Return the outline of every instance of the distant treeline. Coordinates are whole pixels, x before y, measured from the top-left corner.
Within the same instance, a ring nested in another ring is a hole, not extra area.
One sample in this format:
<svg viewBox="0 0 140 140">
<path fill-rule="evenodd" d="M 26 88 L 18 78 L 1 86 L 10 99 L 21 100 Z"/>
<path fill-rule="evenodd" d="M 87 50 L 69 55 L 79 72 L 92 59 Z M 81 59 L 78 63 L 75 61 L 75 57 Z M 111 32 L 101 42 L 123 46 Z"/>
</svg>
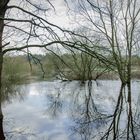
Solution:
<svg viewBox="0 0 140 140">
<path fill-rule="evenodd" d="M 48 53 L 45 55 L 35 55 L 29 56 L 25 55 L 13 56 L 6 56 L 4 57 L 3 76 L 3 80 L 6 80 L 11 81 L 16 83 L 25 81 L 44 79 L 50 80 L 52 79 L 71 80 L 79 80 L 83 81 L 87 80 L 106 79 L 117 79 L 118 77 L 115 71 L 115 69 L 113 70 L 108 69 L 102 64 L 101 63 L 90 56 L 84 53 L 69 54 L 57 55 L 52 53 Z M 132 77 L 135 78 L 140 78 L 140 58 L 136 56 L 132 56 Z"/>
</svg>

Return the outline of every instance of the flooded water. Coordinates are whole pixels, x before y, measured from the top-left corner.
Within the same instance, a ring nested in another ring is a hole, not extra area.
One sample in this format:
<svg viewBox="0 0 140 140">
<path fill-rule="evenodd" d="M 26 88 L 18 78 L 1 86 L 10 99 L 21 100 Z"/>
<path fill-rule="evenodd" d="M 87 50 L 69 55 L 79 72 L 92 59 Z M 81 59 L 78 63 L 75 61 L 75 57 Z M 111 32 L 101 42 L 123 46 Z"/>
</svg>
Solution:
<svg viewBox="0 0 140 140">
<path fill-rule="evenodd" d="M 94 81 L 83 84 L 77 81 L 69 82 L 54 81 L 52 82 L 38 82 L 30 84 L 22 85 L 14 87 L 13 93 L 9 93 L 12 95 L 8 95 L 8 100 L 3 101 L 2 107 L 4 118 L 3 127 L 5 136 L 7 140 L 99 140 L 103 137 L 110 125 L 113 118 L 112 115 L 116 108 L 118 98 L 120 91 L 121 85 L 119 81 L 114 81 L 108 80 L 106 81 L 100 81 L 96 82 Z M 134 124 L 136 139 L 140 139 L 138 131 L 139 132 L 140 128 L 139 124 L 140 120 L 140 81 L 132 81 L 132 105 Z M 125 139 L 124 133 L 127 122 L 127 114 L 125 110 L 127 107 L 127 103 L 125 93 L 128 89 L 124 90 L 123 103 L 122 102 L 123 107 L 121 109 L 122 113 L 119 121 L 119 135 L 121 135 L 119 139 Z"/>
</svg>

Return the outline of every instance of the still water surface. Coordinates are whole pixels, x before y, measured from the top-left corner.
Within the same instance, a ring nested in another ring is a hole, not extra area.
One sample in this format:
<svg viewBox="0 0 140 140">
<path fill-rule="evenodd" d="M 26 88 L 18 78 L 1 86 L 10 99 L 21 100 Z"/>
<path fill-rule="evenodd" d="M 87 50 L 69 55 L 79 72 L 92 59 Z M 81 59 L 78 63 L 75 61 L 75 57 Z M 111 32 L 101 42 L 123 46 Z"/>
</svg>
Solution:
<svg viewBox="0 0 140 140">
<path fill-rule="evenodd" d="M 115 107 L 117 103 L 117 99 L 119 94 L 120 86 L 121 86 L 119 81 L 112 81 L 108 80 L 106 81 L 101 81 L 89 83 L 82 84 L 78 81 L 68 82 L 55 81 L 51 82 L 39 82 L 18 86 L 14 90 L 14 96 L 10 96 L 10 99 L 9 99 L 3 103 L 4 124 L 3 125 L 4 130 L 7 140 L 93 140 L 99 140 L 107 128 L 107 126 L 109 121 L 107 117 L 113 114 Z M 140 81 L 132 81 L 132 97 L 133 102 L 132 103 L 134 116 L 136 117 L 136 121 L 138 124 L 140 112 Z M 120 121 L 120 128 L 125 128 L 126 120 L 125 112 Z"/>
</svg>

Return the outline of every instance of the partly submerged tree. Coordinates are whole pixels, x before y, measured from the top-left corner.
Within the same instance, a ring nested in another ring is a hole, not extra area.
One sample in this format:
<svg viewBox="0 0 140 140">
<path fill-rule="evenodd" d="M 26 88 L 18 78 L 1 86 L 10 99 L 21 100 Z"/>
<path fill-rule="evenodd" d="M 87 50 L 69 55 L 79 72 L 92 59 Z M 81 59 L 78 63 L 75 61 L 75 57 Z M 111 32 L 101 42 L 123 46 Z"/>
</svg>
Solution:
<svg viewBox="0 0 140 140">
<path fill-rule="evenodd" d="M 77 19 L 84 30 L 89 31 L 90 35 L 91 36 L 87 36 L 89 45 L 85 43 L 85 50 L 90 51 L 88 52 L 96 51 L 96 54 L 100 53 L 100 54 L 103 58 L 103 55 L 104 57 L 106 52 L 106 57 L 109 55 L 112 55 L 114 65 L 118 68 L 117 69 L 120 79 L 124 84 L 129 83 L 130 83 L 131 77 L 131 59 L 133 54 L 134 54 L 137 47 L 136 46 L 139 42 L 138 37 L 139 39 L 139 18 L 140 12 L 139 1 L 137 0 L 121 0 L 123 1 L 117 0 L 104 0 L 106 1 L 98 0 L 92 0 L 94 1 L 89 0 L 83 1 L 85 0 L 79 0 L 75 1 L 75 8 L 76 12 L 79 12 L 74 16 L 79 16 L 84 22 L 83 24 L 81 23 L 79 18 L 77 18 Z M 92 46 L 89 42 L 93 43 L 95 39 L 98 39 L 100 45 L 91 47 Z M 97 50 L 100 49 L 104 53 L 101 53 Z M 99 48 L 98 49 L 95 50 L 95 48 Z M 108 63 L 112 64 L 108 61 Z"/>
<path fill-rule="evenodd" d="M 69 8 L 73 8 L 74 11 L 76 11 L 75 17 L 79 17 L 77 23 L 81 25 L 84 29 L 89 31 L 93 37 L 87 41 L 92 42 L 94 37 L 101 38 L 100 43 L 102 47 L 101 49 L 108 54 L 106 55 L 97 51 L 94 51 L 94 48 L 90 48 L 86 43 L 85 46 L 85 50 L 95 56 L 103 62 L 108 63 L 109 66 L 113 65 L 112 62 L 116 68 L 120 78 L 122 85 L 118 100 L 114 114 L 113 120 L 108 130 L 102 139 L 109 139 L 109 135 L 113 132 L 113 139 L 117 139 L 119 136 L 119 122 L 121 114 L 121 106 L 123 103 L 123 97 L 122 92 L 127 85 L 128 92 L 124 94 L 126 94 L 128 107 L 126 112 L 128 116 L 127 126 L 126 131 L 126 139 L 135 139 L 134 125 L 132 108 L 131 101 L 132 103 L 131 91 L 132 59 L 133 54 L 135 54 L 136 48 L 139 43 L 140 19 L 139 21 L 140 13 L 140 8 L 139 4 L 140 4 L 139 0 L 77 0 L 72 2 L 75 4 L 71 4 L 67 1 Z M 110 55 L 112 56 L 112 60 L 108 61 L 107 56 Z M 82 20 L 80 23 L 80 18 Z M 93 35 L 96 34 L 96 36 Z"/>
</svg>

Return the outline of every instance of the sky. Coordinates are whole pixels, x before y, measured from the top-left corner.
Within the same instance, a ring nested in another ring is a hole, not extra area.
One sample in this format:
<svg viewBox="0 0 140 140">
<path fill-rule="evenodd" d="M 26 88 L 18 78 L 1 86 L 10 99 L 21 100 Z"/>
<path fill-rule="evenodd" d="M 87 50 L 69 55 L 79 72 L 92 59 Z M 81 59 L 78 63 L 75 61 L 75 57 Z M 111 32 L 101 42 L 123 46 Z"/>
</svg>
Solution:
<svg viewBox="0 0 140 140">
<path fill-rule="evenodd" d="M 81 7 L 80 9 L 76 3 L 77 0 L 66 0 L 70 3 L 66 4 L 65 0 L 50 0 L 51 4 L 50 4 L 44 0 L 39 1 L 37 0 L 28 0 L 26 1 L 32 2 L 33 5 L 38 6 L 44 10 L 44 13 L 42 12 L 37 11 L 33 6 L 29 4 L 30 3 L 26 4 L 25 3 L 26 0 L 11 0 L 9 4 L 10 5 L 17 5 L 33 13 L 38 16 L 40 16 L 44 18 L 51 23 L 56 25 L 64 29 L 73 30 L 77 30 L 81 28 L 83 26 L 85 30 L 83 31 L 84 35 L 86 30 L 87 31 L 93 39 L 94 37 L 94 33 L 96 38 L 101 38 L 100 41 L 104 37 L 98 29 L 99 34 L 98 36 L 97 29 L 88 18 L 83 14 L 89 14 L 93 21 L 95 21 L 98 25 L 98 20 L 100 20 L 100 22 L 98 26 L 100 29 L 100 25 L 102 26 L 100 18 L 98 18 L 96 13 L 92 12 L 97 10 L 90 9 L 92 8 L 83 0 L 80 0 L 80 4 L 84 7 L 83 8 L 86 6 L 86 10 L 82 9 Z M 28 43 L 27 41 L 28 39 L 28 35 L 27 35 L 22 32 L 18 32 L 16 31 L 12 28 L 7 28 L 6 26 L 4 37 L 5 35 L 4 45 L 6 42 L 10 42 L 10 45 L 6 47 L 17 47 L 22 46 Z M 46 30 L 35 28 L 36 33 L 38 34 L 39 38 L 30 38 L 29 41 L 30 44 L 35 44 L 42 43 L 41 39 L 45 41 L 43 43 L 47 44 L 46 43 L 46 42 L 51 41 L 52 37 L 49 33 L 49 31 L 45 29 Z M 26 14 L 24 14 L 15 9 L 12 9 L 7 12 L 8 17 L 15 19 L 32 19 Z M 23 30 L 27 32 L 30 32 L 31 26 L 29 23 L 25 23 L 13 22 L 6 21 L 6 24 L 18 27 Z M 64 34 L 59 30 L 53 27 L 50 28 L 57 33 L 61 39 Z M 40 49 L 31 49 L 32 53 L 41 53 Z M 33 20 L 38 22 L 35 23 L 40 23 L 34 17 Z M 50 25 L 45 24 L 46 27 L 50 27 Z M 118 37 L 122 38 L 121 35 L 118 34 Z M 106 31 L 110 33 L 110 29 Z M 110 25 L 110 19 L 109 21 L 109 27 Z M 106 39 L 105 42 L 107 42 L 108 43 Z M 102 7 L 102 2 L 101 5 Z M 98 15 L 99 17 L 99 12 Z M 33 33 L 33 28 L 32 31 Z M 95 32 L 96 29 L 96 34 Z"/>
<path fill-rule="evenodd" d="M 52 5 L 51 5 L 48 3 L 46 3 L 46 0 L 39 1 L 35 0 L 30 1 L 37 6 L 40 5 L 40 7 L 45 9 L 46 8 L 50 10 L 46 10 L 46 17 L 47 21 L 56 25 L 64 29 L 67 29 L 72 30 L 76 28 L 78 28 L 79 25 L 74 21 L 74 16 L 76 15 L 71 15 L 71 14 L 67 5 L 65 1 L 64 3 L 64 0 L 50 0 L 50 1 Z M 26 45 L 27 35 L 23 35 L 23 33 L 21 32 L 14 32 L 16 31 L 11 28 L 7 28 L 6 26 L 5 31 L 5 40 L 4 45 L 6 42 L 10 42 L 10 45 L 6 47 L 16 46 L 17 48 L 19 44 L 22 45 Z M 18 19 L 26 19 L 28 18 L 26 14 L 24 14 L 15 9 L 11 9 L 13 10 L 8 11 L 6 16 L 9 18 Z M 22 1 L 16 0 L 11 0 L 9 4 L 10 5 L 20 5 L 20 7 L 22 7 L 30 11 L 34 10 L 36 15 L 42 16 L 44 19 L 44 15 L 41 14 L 43 13 L 37 13 L 33 8 L 31 5 L 25 5 L 25 3 L 19 3 Z M 10 25 L 18 27 L 28 32 L 29 32 L 29 24 L 20 23 L 16 22 L 8 22 L 6 21 L 7 24 Z M 43 52 L 39 50 L 41 49 L 33 48 L 35 49 L 31 49 L 32 53 L 41 53 Z M 37 41 L 39 40 L 31 38 L 33 39 L 30 39 L 32 44 L 37 43 L 39 42 Z M 42 30 L 38 31 L 38 30 L 36 31 L 40 34 L 43 33 L 43 31 Z M 56 32 L 59 34 L 61 34 L 60 30 Z M 40 31 L 41 33 L 39 33 Z"/>
<path fill-rule="evenodd" d="M 71 30 L 78 28 L 80 25 L 85 24 L 85 19 L 83 22 L 82 17 L 83 16 L 79 14 L 81 13 L 76 12 L 79 10 L 77 9 L 76 11 L 72 3 L 72 0 L 69 0 L 69 1 L 68 5 L 64 0 L 53 0 L 52 3 L 54 5 L 55 9 L 55 11 L 52 10 L 48 11 L 48 17 L 47 17 L 50 22 L 55 24 L 59 26 L 60 27 L 65 28 Z"/>
</svg>

